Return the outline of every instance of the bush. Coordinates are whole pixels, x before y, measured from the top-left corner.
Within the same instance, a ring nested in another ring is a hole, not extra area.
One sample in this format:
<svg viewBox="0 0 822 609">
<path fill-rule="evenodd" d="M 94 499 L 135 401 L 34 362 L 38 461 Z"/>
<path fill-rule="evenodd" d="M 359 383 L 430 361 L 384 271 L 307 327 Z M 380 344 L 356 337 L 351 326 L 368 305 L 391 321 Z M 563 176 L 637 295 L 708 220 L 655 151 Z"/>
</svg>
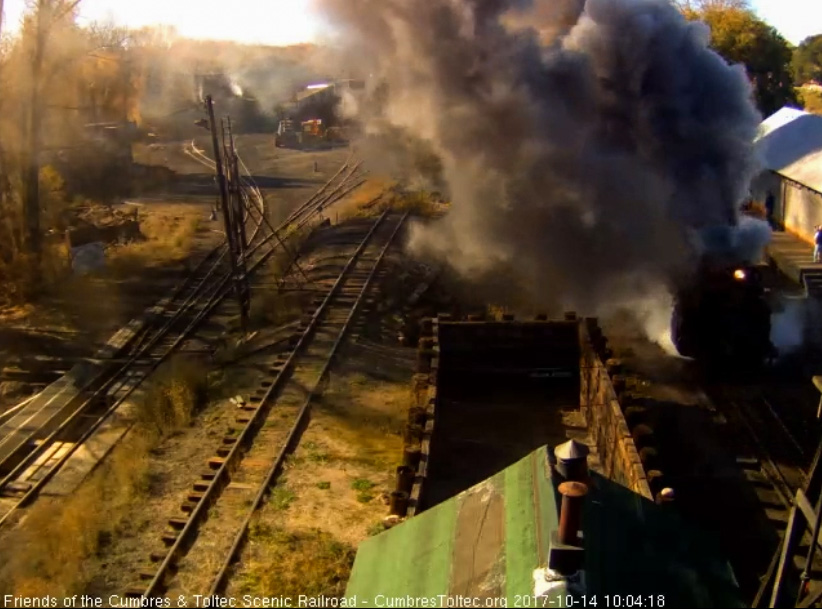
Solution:
<svg viewBox="0 0 822 609">
<path fill-rule="evenodd" d="M 252 322 L 256 325 L 267 325 L 280 326 L 291 322 L 297 319 L 310 300 L 311 296 L 308 292 L 293 291 L 281 292 L 274 288 L 261 293 L 252 301 L 250 315 Z"/>
<path fill-rule="evenodd" d="M 396 199 L 392 206 L 396 210 L 409 212 L 414 215 L 427 217 L 431 216 L 436 212 L 437 208 L 432 196 L 428 193 L 424 191 L 416 191 L 412 192 L 400 194 Z"/>
<path fill-rule="evenodd" d="M 195 411 L 205 403 L 207 397 L 208 381 L 206 369 L 196 361 L 177 355 L 159 369 L 141 399 L 137 401 L 137 420 L 147 430 L 160 436 L 165 436 L 189 425 Z"/>
<path fill-rule="evenodd" d="M 812 113 L 822 114 L 822 92 L 805 88 L 799 89 L 799 94 L 800 100 L 805 110 Z"/>
</svg>

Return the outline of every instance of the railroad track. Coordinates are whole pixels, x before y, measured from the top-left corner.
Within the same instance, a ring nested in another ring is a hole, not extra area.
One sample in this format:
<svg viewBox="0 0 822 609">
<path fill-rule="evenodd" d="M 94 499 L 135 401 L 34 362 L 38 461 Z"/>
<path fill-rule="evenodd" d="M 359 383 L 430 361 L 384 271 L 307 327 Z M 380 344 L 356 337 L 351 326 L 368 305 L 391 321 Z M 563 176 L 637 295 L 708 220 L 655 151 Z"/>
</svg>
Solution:
<svg viewBox="0 0 822 609">
<path fill-rule="evenodd" d="M 755 389 L 753 394 L 739 399 L 729 399 L 727 404 L 736 419 L 744 428 L 749 441 L 749 449 L 756 459 L 741 463 L 746 474 L 751 473 L 749 479 L 756 486 L 762 486 L 766 483 L 779 495 L 781 502 L 788 512 L 791 508 L 796 490 L 806 487 L 808 480 L 806 469 L 810 459 L 764 393 Z"/>
<path fill-rule="evenodd" d="M 103 365 L 61 409 L 56 424 L 55 413 L 50 411 L 48 420 L 39 421 L 37 417 L 46 417 L 42 410 L 29 417 L 24 424 L 0 440 L 0 526 L 8 522 L 17 511 L 33 502 L 45 486 L 84 442 L 97 431 L 153 371 L 175 351 L 231 291 L 231 276 L 225 265 L 227 246 L 224 242 L 207 254 L 181 286 L 151 310 L 152 323 L 144 325 L 129 342 L 124 364 L 117 366 Z M 256 185 L 250 195 L 246 192 L 245 201 L 257 203 L 246 207 L 246 228 L 252 227 L 246 258 L 248 275 L 253 274 L 282 246 L 291 232 L 308 226 L 323 209 L 360 184 L 359 165 L 350 165 L 354 153 L 333 177 L 290 215 L 288 220 L 277 228 L 271 227 L 265 216 L 264 200 Z"/>
<path fill-rule="evenodd" d="M 798 456 L 776 413 L 769 408 L 761 392 L 754 387 L 752 391 L 722 391 L 717 400 L 719 410 L 726 419 L 726 430 L 723 435 L 728 450 L 752 493 L 748 509 L 761 512 L 765 517 L 758 532 L 754 528 L 747 533 L 759 540 L 764 549 L 783 536 L 789 521 L 795 492 L 806 483 L 807 478 L 805 470 L 796 464 Z M 751 564 L 744 568 L 740 562 L 740 569 L 751 571 L 750 580 L 758 569 Z M 752 522 L 743 518 L 741 522 Z M 745 537 L 741 531 L 738 537 Z"/>
<path fill-rule="evenodd" d="M 761 576 L 759 588 L 751 607 L 810 606 L 822 596 L 822 548 L 809 554 L 818 501 L 822 492 L 821 444 L 813 451 L 803 433 L 808 430 L 796 426 L 813 426 L 811 421 L 802 419 L 798 412 L 787 412 L 779 406 L 781 400 L 771 398 L 767 386 L 756 388 L 738 401 L 730 403 L 752 445 L 756 460 L 743 465 L 743 471 L 755 490 L 769 519 L 774 523 L 780 539 L 766 572 Z M 774 500 L 774 496 L 778 496 L 778 506 Z M 794 409 L 799 404 L 789 403 Z"/>
<path fill-rule="evenodd" d="M 139 575 L 143 583 L 126 591 L 125 596 L 133 598 L 172 594 L 200 593 L 217 594 L 223 591 L 246 538 L 253 514 L 264 504 L 267 494 L 276 483 L 287 455 L 296 448 L 314 400 L 322 390 L 323 383 L 338 351 L 362 305 L 385 255 L 408 216 L 385 211 L 358 244 L 324 297 L 315 299 L 316 310 L 304 316 L 299 328 L 289 339 L 289 349 L 272 360 L 256 394 L 241 406 L 235 422 L 217 449 L 217 455 L 208 462 L 209 469 L 202 473 L 181 507 L 182 515 L 169 518 L 167 531 L 162 536 L 163 550 L 150 554 L 151 562 Z M 211 581 L 208 591 L 187 590 L 191 581 Z M 290 426 L 287 432 L 278 425 L 266 424 L 287 417 Z M 232 531 L 229 541 L 221 544 L 225 537 L 214 532 Z M 200 528 L 207 515 L 210 522 Z"/>
<path fill-rule="evenodd" d="M 798 497 L 810 496 L 814 502 L 819 492 L 819 475 L 815 464 L 818 459 L 798 437 L 796 426 L 799 419 L 787 420 L 779 406 L 781 399 L 774 396 L 770 382 L 766 379 L 748 386 L 714 386 L 708 389 L 717 412 L 725 419 L 723 438 L 725 449 L 733 458 L 753 494 L 750 502 L 737 504 L 737 509 L 755 510 L 754 497 L 766 519 L 768 527 L 740 530 L 754 522 L 746 515 L 727 508 L 727 526 L 741 529 L 731 535 L 737 540 L 740 575 L 753 583 L 754 576 L 760 580 L 752 606 L 769 606 L 771 591 L 769 587 L 779 564 L 782 549 L 789 537 L 795 538 L 792 547 L 802 540 L 809 541 L 810 536 L 800 530 L 793 534 Z M 803 552 L 795 552 L 789 559 L 791 568 L 801 573 L 807 562 Z M 773 553 L 766 570 L 767 558 L 763 554 L 766 550 Z M 711 510 L 712 501 L 706 498 L 706 507 Z M 819 569 L 818 553 L 813 564 Z M 745 559 L 747 553 L 760 559 Z M 808 511 L 807 503 L 800 508 Z"/>
</svg>

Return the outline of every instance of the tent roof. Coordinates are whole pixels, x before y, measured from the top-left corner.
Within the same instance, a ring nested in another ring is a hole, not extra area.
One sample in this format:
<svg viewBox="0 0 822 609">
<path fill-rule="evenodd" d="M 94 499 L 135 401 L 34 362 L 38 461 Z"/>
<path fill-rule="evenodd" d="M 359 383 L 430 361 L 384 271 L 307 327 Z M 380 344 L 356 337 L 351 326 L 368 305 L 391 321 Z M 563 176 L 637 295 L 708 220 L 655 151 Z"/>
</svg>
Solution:
<svg viewBox="0 0 822 609">
<path fill-rule="evenodd" d="M 756 141 L 756 148 L 763 165 L 767 168 L 787 178 L 818 192 L 822 193 L 822 116 L 809 113 L 797 109 L 785 107 L 766 119 L 761 125 Z"/>
</svg>

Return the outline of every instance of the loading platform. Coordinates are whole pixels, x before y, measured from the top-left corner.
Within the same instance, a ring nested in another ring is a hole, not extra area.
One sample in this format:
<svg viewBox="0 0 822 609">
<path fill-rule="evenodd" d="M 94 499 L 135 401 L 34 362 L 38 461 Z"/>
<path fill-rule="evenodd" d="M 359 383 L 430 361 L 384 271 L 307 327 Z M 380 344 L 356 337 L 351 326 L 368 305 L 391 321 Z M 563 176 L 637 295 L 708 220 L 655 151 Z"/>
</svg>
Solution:
<svg viewBox="0 0 822 609">
<path fill-rule="evenodd" d="M 106 371 L 105 360 L 110 359 L 121 353 L 131 342 L 142 328 L 145 321 L 138 319 L 131 322 L 119 331 L 96 353 L 93 361 L 80 362 L 60 378 L 56 380 L 0 426 L 0 473 L 8 473 L 15 464 L 15 457 L 29 447 L 46 439 L 62 425 L 82 403 L 88 394 L 86 387 Z"/>
<path fill-rule="evenodd" d="M 766 249 L 767 256 L 783 274 L 798 284 L 806 287 L 809 296 L 822 298 L 822 263 L 813 263 L 813 245 L 795 234 L 784 231 L 774 231 L 770 243 Z"/>
</svg>

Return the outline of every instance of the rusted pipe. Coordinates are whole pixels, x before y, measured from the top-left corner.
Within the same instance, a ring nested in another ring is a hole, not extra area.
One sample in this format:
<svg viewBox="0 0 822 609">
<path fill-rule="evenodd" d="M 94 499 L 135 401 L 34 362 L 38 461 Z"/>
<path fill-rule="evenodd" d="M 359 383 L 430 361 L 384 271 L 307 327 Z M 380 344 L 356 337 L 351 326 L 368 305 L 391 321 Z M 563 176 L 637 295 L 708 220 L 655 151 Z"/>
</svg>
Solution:
<svg viewBox="0 0 822 609">
<path fill-rule="evenodd" d="M 425 409 L 418 407 L 411 407 L 408 412 L 408 424 L 416 426 L 424 426 L 426 417 L 426 413 Z"/>
<path fill-rule="evenodd" d="M 420 425 L 409 425 L 411 424 L 405 426 L 405 440 L 406 444 L 411 445 L 420 443 L 422 440 L 424 432 L 424 428 Z"/>
<path fill-rule="evenodd" d="M 419 351 L 417 355 L 417 365 L 416 369 L 418 373 L 425 374 L 427 375 L 431 370 L 431 358 L 430 354 L 423 351 Z"/>
<path fill-rule="evenodd" d="M 415 446 L 416 447 L 406 447 L 403 454 L 403 465 L 416 469 L 421 459 L 421 452 L 420 448 Z"/>
<path fill-rule="evenodd" d="M 396 468 L 397 478 L 397 490 L 400 491 L 410 492 L 411 488 L 412 488 L 416 472 L 413 468 L 406 465 L 402 465 Z"/>
<path fill-rule="evenodd" d="M 567 545 L 576 545 L 578 536 L 582 522 L 582 511 L 584 498 L 588 492 L 588 486 L 583 483 L 574 481 L 569 481 L 559 485 L 558 489 L 562 497 L 558 535 L 560 543 Z"/>
<path fill-rule="evenodd" d="M 405 516 L 408 510 L 409 494 L 404 491 L 395 491 L 390 494 L 389 505 L 390 515 L 395 516 Z"/>
</svg>

